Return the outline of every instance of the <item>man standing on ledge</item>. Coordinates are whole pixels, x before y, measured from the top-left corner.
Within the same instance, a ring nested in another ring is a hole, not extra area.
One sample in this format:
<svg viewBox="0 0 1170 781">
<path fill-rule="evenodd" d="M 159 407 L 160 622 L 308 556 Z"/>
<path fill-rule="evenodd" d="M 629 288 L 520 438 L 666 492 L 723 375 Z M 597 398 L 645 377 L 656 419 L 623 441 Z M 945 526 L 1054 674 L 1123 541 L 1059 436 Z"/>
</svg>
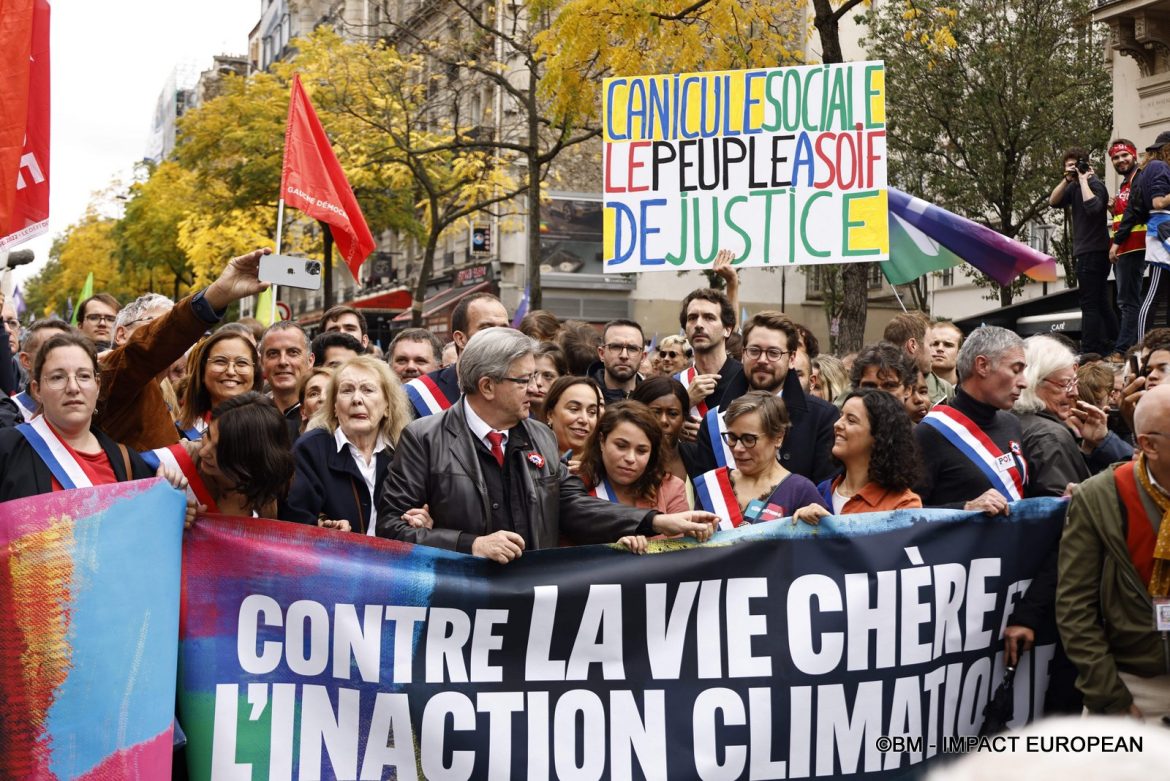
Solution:
<svg viewBox="0 0 1170 781">
<path fill-rule="evenodd" d="M 377 536 L 455 550 L 507 563 L 528 550 L 556 547 L 562 533 L 577 543 L 608 543 L 627 535 L 688 534 L 703 542 L 712 534 L 717 517 L 704 511 L 668 514 L 616 504 L 592 496 L 560 460 L 555 436 L 546 425 L 528 419 L 528 386 L 534 382 L 536 341 L 510 328 L 492 328 L 472 336 L 460 356 L 459 382 L 465 396 L 445 411 L 413 422 L 402 433 L 378 503 Z M 433 522 L 416 526 L 405 515 L 426 507 Z"/>
</svg>

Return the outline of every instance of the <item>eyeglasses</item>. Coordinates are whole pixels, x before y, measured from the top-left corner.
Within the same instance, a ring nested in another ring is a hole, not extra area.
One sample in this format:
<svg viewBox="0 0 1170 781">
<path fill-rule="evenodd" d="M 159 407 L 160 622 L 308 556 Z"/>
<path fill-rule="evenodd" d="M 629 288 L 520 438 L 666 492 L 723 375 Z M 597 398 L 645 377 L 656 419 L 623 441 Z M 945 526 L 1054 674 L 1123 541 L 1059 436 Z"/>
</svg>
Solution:
<svg viewBox="0 0 1170 781">
<path fill-rule="evenodd" d="M 504 376 L 499 379 L 502 381 L 506 381 L 514 383 L 518 385 L 525 386 L 533 385 L 536 383 L 539 376 L 536 372 L 532 374 L 520 377 L 514 377 Z"/>
<path fill-rule="evenodd" d="M 638 354 L 642 352 L 644 348 L 642 345 L 637 345 L 618 343 L 606 343 L 605 348 L 610 352 L 616 354 L 627 352 L 632 355 Z"/>
<path fill-rule="evenodd" d="M 1075 377 L 1063 382 L 1049 378 L 1044 378 L 1043 382 L 1047 383 L 1055 387 L 1060 388 L 1067 393 L 1070 393 L 1077 389 L 1078 381 L 1076 377 Z"/>
<path fill-rule="evenodd" d="M 116 320 L 116 315 L 104 315 L 95 313 L 93 314 L 87 314 L 84 319 L 86 322 L 93 323 L 104 323 L 112 325 Z"/>
<path fill-rule="evenodd" d="M 213 368 L 217 371 L 226 371 L 230 365 L 235 368 L 237 372 L 247 372 L 253 370 L 253 363 L 249 360 L 245 358 L 236 358 L 232 359 L 222 356 L 218 356 L 209 359 L 207 363 L 208 367 Z"/>
<path fill-rule="evenodd" d="M 85 370 L 81 370 L 73 374 L 69 374 L 64 372 L 55 372 L 40 380 L 44 386 L 52 390 L 58 391 L 67 387 L 70 379 L 74 380 L 78 386 L 84 388 L 92 386 L 96 383 L 96 376 L 93 371 Z"/>
<path fill-rule="evenodd" d="M 722 432 L 721 436 L 723 440 L 729 448 L 733 448 L 738 444 L 742 444 L 746 449 L 750 449 L 754 448 L 763 435 L 750 433 L 739 435 L 729 432 Z"/>
<path fill-rule="evenodd" d="M 20 328 L 20 320 L 13 318 L 3 319 L 3 324 L 7 327 L 16 330 Z"/>
<path fill-rule="evenodd" d="M 744 348 L 743 353 L 746 356 L 754 360 L 758 360 L 762 356 L 766 356 L 769 361 L 774 362 L 778 361 L 783 357 L 792 353 L 775 347 L 764 349 L 754 345 Z"/>
</svg>

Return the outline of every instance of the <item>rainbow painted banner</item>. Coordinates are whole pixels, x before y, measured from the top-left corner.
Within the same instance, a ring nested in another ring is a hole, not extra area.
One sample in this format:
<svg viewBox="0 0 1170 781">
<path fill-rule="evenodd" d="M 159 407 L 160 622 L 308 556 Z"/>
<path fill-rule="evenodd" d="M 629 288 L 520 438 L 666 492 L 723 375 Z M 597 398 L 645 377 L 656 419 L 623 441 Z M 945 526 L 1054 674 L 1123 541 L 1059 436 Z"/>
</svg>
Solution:
<svg viewBox="0 0 1170 781">
<path fill-rule="evenodd" d="M 139 779 L 151 781 L 170 778 L 179 616 L 180 560 L 185 498 L 161 480 L 147 480 L 48 494 L 0 504 L 0 779 Z"/>
<path fill-rule="evenodd" d="M 651 542 L 653 555 L 638 557 L 606 545 L 530 552 L 506 566 L 456 553 L 273 521 L 218 517 L 201 518 L 184 540 L 179 702 L 191 779 L 216 779 L 620 778 L 891 778 L 939 754 L 951 737 L 978 734 L 987 701 L 1003 676 L 1002 631 L 1016 603 L 1060 536 L 1066 503 L 1040 498 L 1014 504 L 1009 518 L 942 510 L 915 510 L 825 519 L 819 527 L 775 521 L 718 533 L 707 546 L 672 540 Z M 1043 713 L 1043 699 L 1056 636 L 1047 626 L 1016 671 L 1013 728 Z M 882 735 L 918 736 L 903 753 L 879 751 Z"/>
</svg>

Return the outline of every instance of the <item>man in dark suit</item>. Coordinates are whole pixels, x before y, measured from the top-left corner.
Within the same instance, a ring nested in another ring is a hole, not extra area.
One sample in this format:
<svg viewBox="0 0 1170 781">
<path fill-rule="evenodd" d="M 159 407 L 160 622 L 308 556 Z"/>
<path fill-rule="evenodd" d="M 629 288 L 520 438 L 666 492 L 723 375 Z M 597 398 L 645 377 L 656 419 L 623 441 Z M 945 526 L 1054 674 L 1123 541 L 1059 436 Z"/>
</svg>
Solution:
<svg viewBox="0 0 1170 781">
<path fill-rule="evenodd" d="M 763 311 L 752 317 L 744 327 L 743 370 L 730 377 L 723 395 L 723 408 L 750 390 L 762 390 L 782 397 L 792 424 L 777 455 L 785 469 L 818 482 L 830 477 L 836 470 L 831 457 L 833 426 L 840 413 L 832 404 L 803 392 L 796 372 L 789 369 L 799 343 L 799 330 L 787 316 L 777 311 Z M 696 443 L 683 443 L 682 457 L 692 478 L 720 466 L 716 446 L 723 447 L 718 428 L 721 417 L 719 411 L 710 411 L 703 419 Z"/>
<path fill-rule="evenodd" d="M 461 354 L 471 337 L 481 330 L 494 327 L 505 327 L 509 325 L 507 310 L 496 296 L 489 293 L 478 293 L 466 297 L 458 302 L 452 312 L 450 325 L 457 356 Z M 417 418 L 425 417 L 447 409 L 460 398 L 457 363 L 406 382 L 404 386 Z"/>
<path fill-rule="evenodd" d="M 377 536 L 451 549 L 507 563 L 526 550 L 557 547 L 562 533 L 579 543 L 611 543 L 626 535 L 689 534 L 702 541 L 708 539 L 718 518 L 704 511 L 668 514 L 616 504 L 591 496 L 560 460 L 555 437 L 546 425 L 528 419 L 528 388 L 535 372 L 535 341 L 510 328 L 492 328 L 473 335 L 461 354 L 459 380 L 464 396 L 445 411 L 413 422 L 402 433 L 378 505 Z M 426 505 L 434 526 L 412 524 L 405 515 Z"/>
</svg>

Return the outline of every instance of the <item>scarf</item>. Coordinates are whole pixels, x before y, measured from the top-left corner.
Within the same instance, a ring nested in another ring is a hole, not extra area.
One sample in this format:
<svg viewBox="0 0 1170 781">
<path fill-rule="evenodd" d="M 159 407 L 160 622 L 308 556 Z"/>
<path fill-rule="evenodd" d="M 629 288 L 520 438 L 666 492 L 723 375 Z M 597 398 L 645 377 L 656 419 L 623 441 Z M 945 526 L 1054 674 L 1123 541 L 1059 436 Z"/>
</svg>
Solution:
<svg viewBox="0 0 1170 781">
<path fill-rule="evenodd" d="M 1153 553 L 1154 561 L 1151 578 L 1147 587 L 1150 595 L 1154 597 L 1164 597 L 1170 595 L 1170 497 L 1153 485 L 1147 470 L 1145 455 L 1140 454 L 1136 470 L 1141 486 L 1154 501 L 1162 513 L 1161 521 Z"/>
</svg>

